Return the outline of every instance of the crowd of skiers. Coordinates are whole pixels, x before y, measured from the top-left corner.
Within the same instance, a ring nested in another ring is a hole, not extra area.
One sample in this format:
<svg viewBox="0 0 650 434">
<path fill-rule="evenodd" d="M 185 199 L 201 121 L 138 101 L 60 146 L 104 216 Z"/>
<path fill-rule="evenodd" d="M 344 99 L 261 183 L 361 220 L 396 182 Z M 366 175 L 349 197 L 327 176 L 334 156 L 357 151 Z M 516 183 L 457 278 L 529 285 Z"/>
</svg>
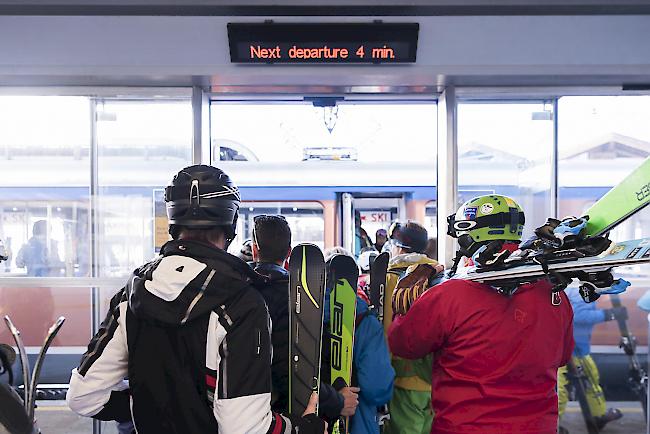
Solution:
<svg viewBox="0 0 650 434">
<path fill-rule="evenodd" d="M 373 243 L 363 230 L 356 231 L 364 254 L 381 248 L 391 252 L 385 298 L 392 311 L 381 324 L 369 311 L 369 302 L 361 284 L 358 292 L 352 385 L 338 390 L 323 382 L 302 416 L 288 413 L 288 273 L 284 267 L 291 248 L 291 230 L 282 216 L 256 216 L 250 246 L 251 265 L 225 251 L 233 239 L 241 200 L 237 187 L 222 170 L 200 164 L 182 169 L 164 191 L 172 240 L 163 246 L 159 257 L 137 269 L 124 287 L 112 298 L 107 316 L 71 377 L 67 403 L 76 413 L 102 420 L 114 420 L 139 433 L 325 433 L 340 416 L 351 416 L 350 433 L 379 433 L 382 414 L 390 414 L 382 432 L 411 434 L 426 433 L 530 433 L 549 434 L 558 432 L 558 369 L 570 362 L 574 348 L 573 311 L 565 292 L 551 293 L 551 285 L 545 280 L 520 286 L 514 295 L 505 296 L 488 285 L 457 279 L 442 280 L 443 266 L 424 253 L 433 249 L 425 228 L 414 222 L 397 226 Z M 461 248 L 452 268 L 486 260 L 517 248 L 525 220 L 522 209 L 510 198 L 492 194 L 467 201 L 449 221 L 449 235 L 458 239 Z M 362 272 L 367 272 L 369 254 L 359 255 Z M 335 249 L 326 256 L 345 253 Z"/>
</svg>

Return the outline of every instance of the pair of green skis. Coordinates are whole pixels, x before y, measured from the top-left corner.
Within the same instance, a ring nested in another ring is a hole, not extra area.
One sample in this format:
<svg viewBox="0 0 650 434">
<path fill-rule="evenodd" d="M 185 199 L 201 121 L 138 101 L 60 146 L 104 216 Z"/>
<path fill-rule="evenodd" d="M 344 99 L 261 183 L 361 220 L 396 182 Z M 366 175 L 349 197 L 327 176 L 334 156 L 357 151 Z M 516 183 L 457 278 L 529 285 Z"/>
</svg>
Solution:
<svg viewBox="0 0 650 434">
<path fill-rule="evenodd" d="M 317 246 L 310 244 L 300 244 L 292 250 L 289 267 L 290 307 L 290 335 L 289 412 L 296 414 L 303 414 L 311 394 L 319 390 L 325 290 L 330 293 L 330 351 L 331 383 L 337 389 L 351 385 L 354 334 L 356 313 L 356 292 L 358 277 L 358 268 L 353 258 L 343 255 L 338 255 L 332 258 L 326 278 L 325 264 L 321 250 Z M 344 424 L 334 428 L 347 434 L 349 424 L 347 419 Z"/>
<path fill-rule="evenodd" d="M 354 259 L 345 255 L 338 255 L 332 258 L 327 270 L 320 248 L 311 244 L 300 244 L 292 250 L 289 267 L 290 307 L 290 339 L 289 412 L 300 415 L 304 410 L 312 392 L 318 392 L 320 381 L 320 373 L 325 291 L 329 293 L 330 300 L 329 345 L 331 383 L 336 390 L 351 385 L 354 337 L 356 322 L 356 305 L 359 270 Z M 377 307 L 382 304 L 388 261 L 388 254 L 381 254 L 371 266 L 370 279 L 371 304 Z M 334 432 L 347 433 L 349 429 L 349 420 L 342 420 L 334 428 Z"/>
</svg>

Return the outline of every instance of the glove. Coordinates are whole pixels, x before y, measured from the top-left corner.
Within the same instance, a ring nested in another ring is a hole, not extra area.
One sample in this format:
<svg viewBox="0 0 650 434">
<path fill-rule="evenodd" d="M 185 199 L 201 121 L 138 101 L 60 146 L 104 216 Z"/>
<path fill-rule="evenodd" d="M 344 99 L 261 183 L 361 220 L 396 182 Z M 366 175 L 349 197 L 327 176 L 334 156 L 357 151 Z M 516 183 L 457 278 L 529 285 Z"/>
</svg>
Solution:
<svg viewBox="0 0 650 434">
<path fill-rule="evenodd" d="M 295 415 L 288 415 L 294 428 L 290 431 L 294 434 L 326 434 L 327 425 L 326 422 L 319 418 L 316 414 L 317 406 L 319 398 L 317 394 L 313 393 L 302 417 L 298 417 Z"/>
<path fill-rule="evenodd" d="M 554 230 L 560 225 L 561 221 L 557 219 L 549 217 L 545 223 L 545 224 L 535 229 L 534 233 L 538 237 L 542 239 L 549 240 L 555 240 Z"/>
<path fill-rule="evenodd" d="M 471 258 L 474 263 L 477 267 L 495 267 L 503 264 L 506 259 L 511 255 L 510 251 L 506 250 L 502 250 L 503 245 L 503 241 L 493 241 L 480 247 Z"/>
<path fill-rule="evenodd" d="M 619 294 L 626 291 L 625 290 L 632 284 L 624 279 L 616 279 L 609 288 L 603 288 L 595 291 L 599 294 Z"/>
<path fill-rule="evenodd" d="M 392 303 L 393 313 L 399 315 L 403 315 L 407 313 L 411 306 L 429 287 L 429 280 L 444 270 L 443 266 L 439 264 L 434 266 L 430 264 L 420 264 L 414 268 L 410 267 L 406 276 L 399 280 L 392 294 Z"/>
<path fill-rule="evenodd" d="M 548 218 L 545 224 L 535 229 L 533 237 L 519 244 L 521 249 L 529 249 L 558 248 L 568 243 L 582 239 L 583 233 L 588 221 L 588 216 L 578 218 L 571 216 L 560 220 L 552 218 Z"/>
<path fill-rule="evenodd" d="M 628 315 L 626 307 L 616 307 L 604 310 L 605 316 L 605 321 L 610 321 L 615 319 L 624 321 L 628 319 Z"/>
<path fill-rule="evenodd" d="M 325 434 L 327 425 L 326 423 L 315 414 L 311 413 L 304 416 L 296 420 L 296 419 L 293 420 L 295 433 L 306 434 Z"/>
<path fill-rule="evenodd" d="M 560 241 L 560 245 L 563 245 L 567 242 L 579 238 L 587 224 L 588 217 L 583 217 L 579 218 L 575 217 L 567 217 L 562 220 L 558 226 L 553 229 L 553 234 L 556 239 Z"/>
</svg>

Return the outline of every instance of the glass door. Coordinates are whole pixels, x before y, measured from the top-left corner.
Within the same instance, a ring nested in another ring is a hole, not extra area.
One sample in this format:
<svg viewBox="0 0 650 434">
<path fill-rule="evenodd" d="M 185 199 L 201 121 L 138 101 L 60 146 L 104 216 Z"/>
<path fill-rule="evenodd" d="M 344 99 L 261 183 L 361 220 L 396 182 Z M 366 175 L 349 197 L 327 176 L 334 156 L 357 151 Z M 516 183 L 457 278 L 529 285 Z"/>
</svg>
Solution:
<svg viewBox="0 0 650 434">
<path fill-rule="evenodd" d="M 296 219 L 296 232 L 303 233 L 303 238 L 323 247 L 345 246 L 354 251 L 354 208 L 358 208 L 369 236 L 374 244 L 377 229 L 388 227 L 393 219 L 405 216 L 403 207 L 397 203 L 403 197 L 416 193 L 422 195 L 422 200 L 435 200 L 437 124 L 437 105 L 435 100 L 349 100 L 342 97 L 288 98 L 282 101 L 253 99 L 211 101 L 211 124 L 212 164 L 224 170 L 240 188 L 243 200 L 248 204 L 243 213 L 254 213 L 272 203 L 278 212 L 297 213 L 309 203 L 310 230 L 302 230 L 301 225 L 308 221 Z M 242 239 L 233 243 L 232 249 L 238 250 L 237 244 L 247 236 L 246 224 L 242 222 Z M 321 232 L 315 225 L 319 220 L 324 226 Z M 313 218 L 312 207 L 318 214 L 320 220 Z M 350 200 L 343 198 L 350 194 Z"/>
</svg>

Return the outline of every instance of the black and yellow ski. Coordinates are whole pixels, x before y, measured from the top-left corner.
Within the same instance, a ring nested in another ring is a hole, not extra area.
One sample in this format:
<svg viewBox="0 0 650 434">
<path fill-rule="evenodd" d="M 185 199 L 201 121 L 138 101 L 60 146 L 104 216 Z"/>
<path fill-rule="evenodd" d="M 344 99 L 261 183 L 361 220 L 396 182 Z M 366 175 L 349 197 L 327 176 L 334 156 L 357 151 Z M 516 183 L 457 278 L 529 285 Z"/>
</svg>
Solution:
<svg viewBox="0 0 650 434">
<path fill-rule="evenodd" d="M 289 413 L 302 414 L 307 405 L 312 392 L 318 392 L 320 381 L 320 371 L 323 319 L 323 305 L 325 282 L 325 266 L 322 252 L 316 245 L 308 244 L 301 244 L 292 249 L 289 265 L 289 311 L 290 315 L 289 348 Z"/>
<path fill-rule="evenodd" d="M 388 252 L 384 252 L 377 256 L 377 257 L 370 267 L 370 295 L 371 309 L 376 315 L 380 322 L 383 322 L 385 297 L 386 278 L 389 260 L 389 256 Z"/>
</svg>

